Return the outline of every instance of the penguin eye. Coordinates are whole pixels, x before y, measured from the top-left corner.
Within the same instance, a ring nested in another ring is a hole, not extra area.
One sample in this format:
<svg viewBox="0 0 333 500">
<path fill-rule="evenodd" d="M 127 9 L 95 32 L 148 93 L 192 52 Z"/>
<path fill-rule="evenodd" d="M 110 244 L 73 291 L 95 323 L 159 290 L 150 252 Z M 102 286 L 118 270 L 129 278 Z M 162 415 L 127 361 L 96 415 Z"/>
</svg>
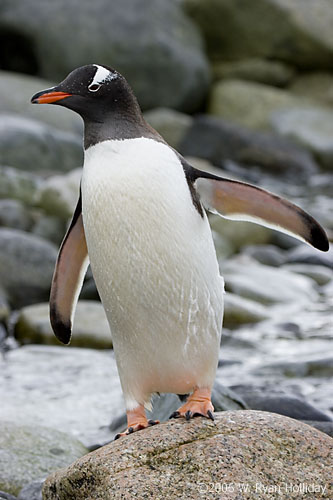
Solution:
<svg viewBox="0 0 333 500">
<path fill-rule="evenodd" d="M 94 92 L 98 91 L 101 86 L 100 84 L 92 84 L 88 86 L 89 91 Z"/>
</svg>

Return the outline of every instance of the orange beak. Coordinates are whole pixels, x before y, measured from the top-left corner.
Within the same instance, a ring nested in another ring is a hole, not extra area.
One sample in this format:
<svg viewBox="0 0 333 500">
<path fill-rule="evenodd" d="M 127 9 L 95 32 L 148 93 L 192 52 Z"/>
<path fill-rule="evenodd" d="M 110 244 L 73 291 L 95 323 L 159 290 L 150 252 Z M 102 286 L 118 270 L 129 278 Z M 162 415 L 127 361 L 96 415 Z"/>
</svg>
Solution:
<svg viewBox="0 0 333 500">
<path fill-rule="evenodd" d="M 32 99 L 31 100 L 32 103 L 36 104 L 50 103 L 54 103 L 67 97 L 70 97 L 72 94 L 67 93 L 63 92 L 41 92 L 39 93 L 34 95 Z"/>
</svg>

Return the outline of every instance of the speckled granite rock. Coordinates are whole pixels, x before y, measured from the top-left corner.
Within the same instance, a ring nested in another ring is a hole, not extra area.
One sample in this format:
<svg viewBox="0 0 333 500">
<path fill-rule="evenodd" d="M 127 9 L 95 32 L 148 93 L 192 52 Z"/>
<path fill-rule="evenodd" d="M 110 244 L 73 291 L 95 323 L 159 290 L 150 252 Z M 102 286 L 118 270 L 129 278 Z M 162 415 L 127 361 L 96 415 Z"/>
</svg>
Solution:
<svg viewBox="0 0 333 500">
<path fill-rule="evenodd" d="M 332 498 L 332 479 L 331 475 L 333 440 L 319 431 L 292 419 L 266 412 L 248 411 L 234 411 L 217 414 L 215 423 L 200 417 L 189 422 L 182 420 L 173 420 L 111 443 L 78 460 L 66 469 L 60 470 L 48 477 L 43 490 L 44 500 L 64 500 L 68 498 L 98 500 L 144 498 L 193 499 L 210 498 L 245 499 L 264 498 L 265 488 L 274 488 L 285 498 L 299 498 L 299 485 L 320 487 L 320 498 Z M 285 490 L 290 485 L 294 485 L 294 491 Z M 226 489 L 222 497 L 222 487 Z"/>
</svg>

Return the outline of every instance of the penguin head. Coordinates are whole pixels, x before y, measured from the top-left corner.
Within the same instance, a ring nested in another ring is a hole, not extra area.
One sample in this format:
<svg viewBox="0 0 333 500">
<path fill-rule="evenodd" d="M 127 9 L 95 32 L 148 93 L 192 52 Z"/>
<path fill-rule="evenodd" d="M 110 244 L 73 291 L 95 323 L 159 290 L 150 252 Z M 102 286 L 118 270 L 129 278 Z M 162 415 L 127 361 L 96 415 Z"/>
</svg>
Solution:
<svg viewBox="0 0 333 500">
<path fill-rule="evenodd" d="M 139 108 L 135 97 L 125 78 L 115 70 L 109 67 L 95 64 L 79 67 L 73 71 L 58 85 L 53 87 L 39 92 L 34 95 L 30 101 L 34 104 L 41 104 L 45 103 L 61 105 L 70 109 L 81 115 L 84 120 L 102 121 L 105 116 L 120 108 Z"/>
</svg>

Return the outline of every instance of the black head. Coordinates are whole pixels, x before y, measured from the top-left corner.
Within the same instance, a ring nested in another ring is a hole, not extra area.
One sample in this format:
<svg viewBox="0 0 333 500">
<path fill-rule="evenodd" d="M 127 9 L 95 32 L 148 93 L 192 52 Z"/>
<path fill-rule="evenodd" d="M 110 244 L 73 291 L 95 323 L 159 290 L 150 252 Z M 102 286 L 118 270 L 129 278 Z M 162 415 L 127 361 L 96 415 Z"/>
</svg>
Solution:
<svg viewBox="0 0 333 500">
<path fill-rule="evenodd" d="M 107 139 L 121 139 L 146 136 L 161 140 L 157 133 L 148 126 L 144 120 L 138 103 L 129 85 L 124 77 L 115 70 L 103 65 L 91 64 L 74 70 L 57 86 L 39 92 L 32 97 L 31 102 L 35 104 L 45 103 L 61 105 L 75 111 L 83 118 L 85 125 L 85 148 Z"/>
<path fill-rule="evenodd" d="M 99 121 L 112 111 L 120 106 L 125 107 L 131 107 L 133 111 L 138 111 L 139 107 L 131 89 L 123 76 L 113 69 L 106 66 L 92 64 L 78 68 L 73 71 L 57 86 L 39 92 L 32 97 L 31 103 L 48 103 L 60 105 L 73 110 L 80 114 L 84 120 L 94 120 Z"/>
</svg>

